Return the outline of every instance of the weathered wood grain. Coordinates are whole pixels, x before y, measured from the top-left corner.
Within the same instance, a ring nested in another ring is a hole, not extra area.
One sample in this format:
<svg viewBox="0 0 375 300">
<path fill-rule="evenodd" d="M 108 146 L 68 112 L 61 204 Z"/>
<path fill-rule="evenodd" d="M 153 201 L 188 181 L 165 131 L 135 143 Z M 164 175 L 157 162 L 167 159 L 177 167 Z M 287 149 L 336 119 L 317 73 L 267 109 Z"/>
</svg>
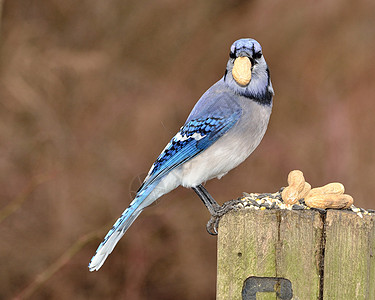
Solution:
<svg viewBox="0 0 375 300">
<path fill-rule="evenodd" d="M 324 288 L 323 299 L 375 299 L 375 216 L 365 216 L 361 218 L 356 214 L 351 212 L 332 210 L 328 210 L 326 218 L 326 241 L 324 265 Z"/>
<path fill-rule="evenodd" d="M 220 222 L 218 242 L 218 266 L 217 299 L 242 299 L 241 294 L 244 281 L 250 276 L 269 277 L 282 277 L 288 279 L 292 282 L 295 299 L 317 299 L 319 295 L 319 259 L 321 250 L 320 243 L 322 236 L 323 225 L 319 213 L 312 211 L 291 211 L 271 210 L 257 211 L 243 209 L 245 210 L 234 211 L 224 216 Z M 262 293 L 257 295 L 257 299 L 276 299 L 276 293 Z"/>
<path fill-rule="evenodd" d="M 323 224 L 322 219 L 319 213 L 315 211 L 294 211 L 280 210 L 279 245 L 277 253 L 277 276 L 287 278 L 292 282 L 293 294 L 296 299 L 314 299 L 318 299 L 320 281 L 319 270 L 321 255 L 321 243 L 323 231 Z"/>
<path fill-rule="evenodd" d="M 227 300 L 228 299 L 241 299 L 241 293 L 243 284 L 246 278 L 252 275 L 257 275 L 273 277 L 276 276 L 276 247 L 278 235 L 278 224 L 276 211 L 262 211 L 262 212 L 243 210 L 233 211 L 225 215 L 220 222 L 218 240 L 218 274 L 217 299 Z"/>
</svg>

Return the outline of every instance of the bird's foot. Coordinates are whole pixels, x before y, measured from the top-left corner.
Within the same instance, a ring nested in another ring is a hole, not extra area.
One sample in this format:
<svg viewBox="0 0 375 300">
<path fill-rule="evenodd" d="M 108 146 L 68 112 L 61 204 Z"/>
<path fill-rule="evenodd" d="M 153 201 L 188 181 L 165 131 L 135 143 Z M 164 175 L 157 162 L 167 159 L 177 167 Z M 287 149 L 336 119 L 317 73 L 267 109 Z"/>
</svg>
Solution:
<svg viewBox="0 0 375 300">
<path fill-rule="evenodd" d="M 220 220 L 222 217 L 224 215 L 230 211 L 232 210 L 236 210 L 237 209 L 236 205 L 242 202 L 239 200 L 232 200 L 225 202 L 223 205 L 216 208 L 214 213 L 212 214 L 210 219 L 207 224 L 206 227 L 207 232 L 211 235 L 217 235 L 218 233 L 218 229 Z"/>
</svg>

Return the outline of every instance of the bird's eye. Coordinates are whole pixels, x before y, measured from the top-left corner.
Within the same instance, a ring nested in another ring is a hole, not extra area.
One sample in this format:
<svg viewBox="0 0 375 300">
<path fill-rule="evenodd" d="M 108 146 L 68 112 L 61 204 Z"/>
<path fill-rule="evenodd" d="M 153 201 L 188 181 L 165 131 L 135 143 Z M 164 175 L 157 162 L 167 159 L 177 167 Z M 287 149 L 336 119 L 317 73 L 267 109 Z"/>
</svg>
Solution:
<svg viewBox="0 0 375 300">
<path fill-rule="evenodd" d="M 229 58 L 235 59 L 233 58 L 237 58 L 236 57 L 235 53 L 231 51 L 229 56 L 231 57 Z"/>
<path fill-rule="evenodd" d="M 259 51 L 260 52 L 256 52 L 253 57 L 255 58 L 253 59 L 258 59 L 262 57 L 262 53 Z"/>
</svg>

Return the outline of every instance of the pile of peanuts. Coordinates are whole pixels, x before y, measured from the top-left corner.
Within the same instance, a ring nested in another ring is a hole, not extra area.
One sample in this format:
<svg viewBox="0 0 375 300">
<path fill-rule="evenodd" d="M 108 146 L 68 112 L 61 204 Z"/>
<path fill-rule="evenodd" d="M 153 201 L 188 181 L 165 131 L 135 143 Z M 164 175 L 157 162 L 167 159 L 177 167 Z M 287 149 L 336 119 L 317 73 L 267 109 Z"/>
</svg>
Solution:
<svg viewBox="0 0 375 300">
<path fill-rule="evenodd" d="M 282 192 L 282 198 L 285 204 L 296 204 L 300 199 L 304 198 L 305 204 L 310 207 L 324 209 L 328 208 L 343 209 L 351 207 L 353 203 L 353 199 L 350 195 L 344 194 L 345 190 L 343 184 L 335 182 L 322 186 L 323 187 L 311 188 L 310 184 L 306 182 L 303 173 L 299 170 L 292 170 L 288 176 L 288 185 Z"/>
</svg>

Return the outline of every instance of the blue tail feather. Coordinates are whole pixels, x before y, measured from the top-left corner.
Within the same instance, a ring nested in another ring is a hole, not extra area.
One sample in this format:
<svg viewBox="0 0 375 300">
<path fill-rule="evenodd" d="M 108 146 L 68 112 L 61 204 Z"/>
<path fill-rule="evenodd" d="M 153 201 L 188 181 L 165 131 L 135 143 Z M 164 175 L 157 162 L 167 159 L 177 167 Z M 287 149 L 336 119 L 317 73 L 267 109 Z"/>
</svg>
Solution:
<svg viewBox="0 0 375 300">
<path fill-rule="evenodd" d="M 142 190 L 138 193 L 136 197 L 131 203 L 129 207 L 124 211 L 120 217 L 115 223 L 111 229 L 107 234 L 104 239 L 99 246 L 95 254 L 92 258 L 88 267 L 90 271 L 99 270 L 104 263 L 106 259 L 113 250 L 116 245 L 126 231 L 143 210 L 142 204 L 152 191 L 155 185 L 149 186 L 146 190 Z"/>
</svg>

